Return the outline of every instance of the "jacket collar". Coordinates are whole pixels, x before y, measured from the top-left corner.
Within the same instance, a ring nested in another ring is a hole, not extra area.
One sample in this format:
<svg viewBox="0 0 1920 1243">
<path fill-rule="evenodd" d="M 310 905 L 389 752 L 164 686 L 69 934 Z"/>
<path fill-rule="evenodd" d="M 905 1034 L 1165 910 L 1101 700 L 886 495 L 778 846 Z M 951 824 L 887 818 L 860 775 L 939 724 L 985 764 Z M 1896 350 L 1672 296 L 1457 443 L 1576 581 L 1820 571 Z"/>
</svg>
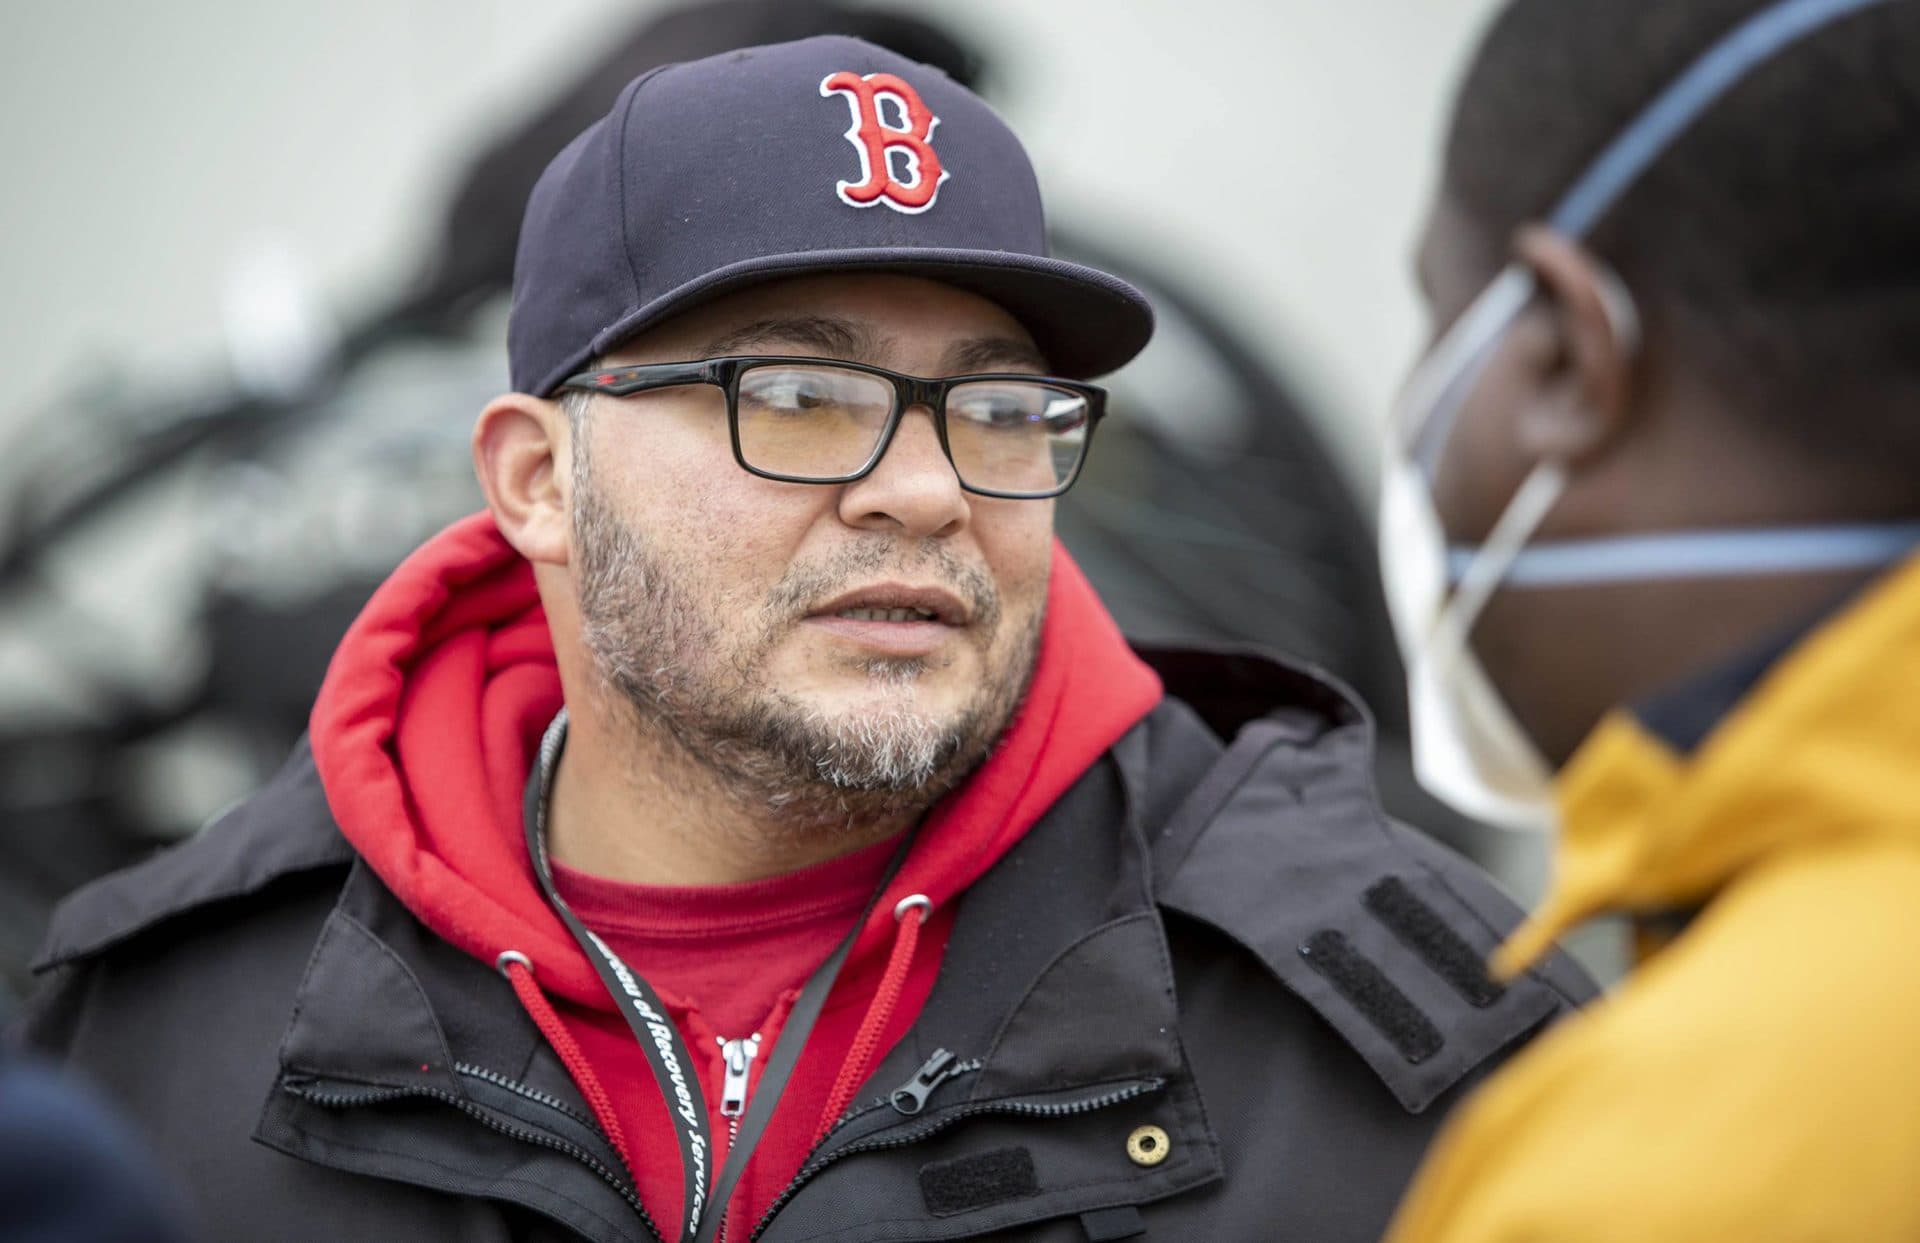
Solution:
<svg viewBox="0 0 1920 1243">
<path fill-rule="evenodd" d="M 1234 739 L 1205 771 L 1175 785 L 1181 801 L 1153 824 L 1154 883 L 1160 905 L 1208 924 L 1250 950 L 1280 982 L 1342 1036 L 1408 1113 L 1421 1113 L 1531 1031 L 1591 996 L 1591 984 L 1565 955 L 1546 955 L 1536 969 L 1495 987 L 1483 966 L 1500 939 L 1488 915 L 1512 909 L 1490 880 L 1423 835 L 1390 822 L 1376 798 L 1373 720 L 1351 691 L 1316 672 L 1244 654 L 1210 658 L 1180 652 L 1148 654 L 1174 696 L 1185 697 L 1195 677 L 1208 689 L 1194 704 L 1209 726 Z M 1246 713 L 1260 703 L 1265 712 L 1249 722 Z"/>
<path fill-rule="evenodd" d="M 353 849 L 334 827 L 304 739 L 263 791 L 221 816 L 182 846 L 157 853 L 139 864 L 91 882 L 64 900 L 55 912 L 32 969 L 39 972 L 104 951 L 178 915 L 261 892 L 280 881 L 306 872 L 343 868 L 355 859 Z"/>
<path fill-rule="evenodd" d="M 1545 902 L 1502 952 L 1501 967 L 1524 966 L 1569 928 L 1604 912 L 1658 913 L 1701 904 L 1744 871 L 1781 854 L 1844 841 L 1920 838 L 1911 810 L 1920 792 L 1920 582 L 1920 559 L 1891 573 L 1863 597 L 1748 679 L 1751 688 L 1685 753 L 1630 711 L 1618 711 L 1602 722 L 1563 773 L 1558 786 L 1562 820 L 1553 888 Z"/>
</svg>

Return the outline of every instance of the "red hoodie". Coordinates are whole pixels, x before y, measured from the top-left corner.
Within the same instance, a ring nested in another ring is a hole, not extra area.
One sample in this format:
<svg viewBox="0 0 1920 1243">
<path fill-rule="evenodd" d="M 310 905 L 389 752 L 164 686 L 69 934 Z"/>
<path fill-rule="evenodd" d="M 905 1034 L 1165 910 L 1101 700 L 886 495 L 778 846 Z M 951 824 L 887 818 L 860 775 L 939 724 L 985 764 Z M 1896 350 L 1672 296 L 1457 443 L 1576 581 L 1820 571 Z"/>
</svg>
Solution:
<svg viewBox="0 0 1920 1243">
<path fill-rule="evenodd" d="M 547 1032 L 558 1048 L 575 1041 L 587 1067 L 561 1049 L 588 1100 L 609 1104 L 644 1205 L 671 1240 L 681 1218 L 681 1163 L 665 1103 L 647 1061 L 593 968 L 538 889 L 525 848 L 521 802 L 540 737 L 563 703 L 553 648 L 530 568 L 483 513 L 454 524 L 408 558 L 375 594 L 340 644 L 314 708 L 310 742 L 332 812 L 355 849 L 417 918 L 446 940 L 491 966 L 508 949 L 524 954 L 565 1029 Z M 990 759 L 928 814 L 901 870 L 872 910 L 730 1206 L 734 1236 L 742 1238 L 791 1181 L 811 1148 L 836 1082 L 858 1083 L 911 1027 L 932 987 L 952 923 L 953 899 L 988 870 L 1093 763 L 1160 700 L 1160 682 L 1132 652 L 1065 550 L 1056 545 L 1041 649 L 1026 700 Z M 710 1171 L 724 1163 L 726 1123 L 718 1114 L 722 1066 L 709 1026 L 682 1008 L 671 1015 L 695 1056 L 716 1142 Z M 926 894 L 933 912 L 905 956 L 894 952 L 902 930 L 894 904 L 912 894 Z M 896 998 L 871 1048 L 853 1049 L 892 958 Z M 765 1050 L 776 1040 L 785 1005 L 759 1028 Z"/>
</svg>

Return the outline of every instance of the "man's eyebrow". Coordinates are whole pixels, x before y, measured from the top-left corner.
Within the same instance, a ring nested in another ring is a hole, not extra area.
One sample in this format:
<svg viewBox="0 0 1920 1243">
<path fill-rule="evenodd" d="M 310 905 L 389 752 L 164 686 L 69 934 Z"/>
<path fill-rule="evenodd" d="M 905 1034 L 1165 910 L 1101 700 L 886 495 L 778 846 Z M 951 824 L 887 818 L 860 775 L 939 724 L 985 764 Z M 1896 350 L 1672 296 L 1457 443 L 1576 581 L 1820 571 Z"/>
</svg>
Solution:
<svg viewBox="0 0 1920 1243">
<path fill-rule="evenodd" d="M 833 317 L 801 315 L 766 319 L 736 328 L 708 342 L 700 355 L 708 358 L 756 352 L 771 346 L 801 347 L 823 357 L 857 361 L 874 356 L 876 343 L 871 333 L 862 325 Z"/>
<path fill-rule="evenodd" d="M 944 360 L 949 374 L 964 374 L 972 372 L 1011 371 L 1043 373 L 1047 370 L 1047 360 L 1031 342 L 1009 337 L 969 339 L 955 343 L 948 348 Z"/>
</svg>

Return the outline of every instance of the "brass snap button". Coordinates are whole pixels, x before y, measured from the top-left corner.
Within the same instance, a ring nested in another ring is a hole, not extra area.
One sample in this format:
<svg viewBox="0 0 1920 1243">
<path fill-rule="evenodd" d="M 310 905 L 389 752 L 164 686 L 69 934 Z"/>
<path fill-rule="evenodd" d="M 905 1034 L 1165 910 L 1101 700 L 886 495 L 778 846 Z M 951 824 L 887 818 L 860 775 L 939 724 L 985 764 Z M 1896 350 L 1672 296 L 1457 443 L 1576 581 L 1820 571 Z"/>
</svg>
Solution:
<svg viewBox="0 0 1920 1243">
<path fill-rule="evenodd" d="M 1130 1159 L 1139 1166 L 1148 1167 L 1156 1166 L 1164 1161 L 1170 1153 L 1170 1139 L 1163 1129 L 1154 1125 L 1143 1125 L 1133 1130 L 1127 1141 L 1127 1152 Z"/>
</svg>

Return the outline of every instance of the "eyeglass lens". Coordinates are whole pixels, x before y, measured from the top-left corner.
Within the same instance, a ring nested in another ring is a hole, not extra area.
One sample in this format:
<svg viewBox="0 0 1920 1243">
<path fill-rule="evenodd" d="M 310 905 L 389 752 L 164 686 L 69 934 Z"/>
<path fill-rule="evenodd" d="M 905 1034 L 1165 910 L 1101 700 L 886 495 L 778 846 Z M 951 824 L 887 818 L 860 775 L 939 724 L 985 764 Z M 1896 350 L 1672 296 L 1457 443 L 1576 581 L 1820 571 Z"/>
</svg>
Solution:
<svg viewBox="0 0 1920 1243">
<path fill-rule="evenodd" d="M 742 371 L 738 381 L 737 422 L 742 456 L 755 469 L 795 478 L 828 480 L 854 474 L 870 462 L 892 412 L 896 389 L 888 379 L 864 372 L 818 364 L 760 364 Z M 1017 494 L 1047 494 L 1072 478 L 1084 454 L 1091 418 L 1088 399 L 1082 394 L 1042 383 L 1014 380 L 983 380 L 954 385 L 946 400 L 948 442 L 957 475 L 968 487 Z"/>
</svg>

